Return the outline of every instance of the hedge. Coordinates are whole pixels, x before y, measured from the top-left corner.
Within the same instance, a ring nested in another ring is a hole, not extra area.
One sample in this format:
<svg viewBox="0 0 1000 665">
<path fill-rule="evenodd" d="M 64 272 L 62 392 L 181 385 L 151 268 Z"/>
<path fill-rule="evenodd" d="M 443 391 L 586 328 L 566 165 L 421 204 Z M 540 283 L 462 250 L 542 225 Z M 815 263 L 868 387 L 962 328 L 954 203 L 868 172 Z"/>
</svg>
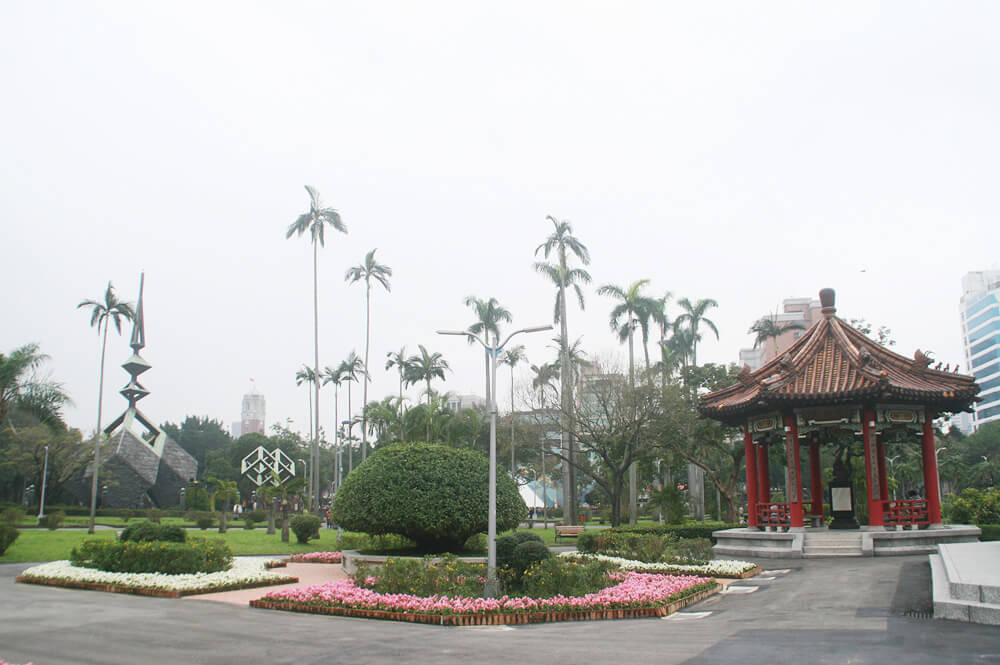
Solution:
<svg viewBox="0 0 1000 665">
<path fill-rule="evenodd" d="M 626 533 L 660 535 L 672 535 L 679 539 L 707 538 L 715 542 L 711 532 L 720 530 L 740 527 L 742 525 L 720 522 L 697 522 L 677 525 L 658 525 L 624 526 L 616 527 L 611 530 Z"/>
<path fill-rule="evenodd" d="M 208 540 L 199 538 L 191 538 L 187 543 L 162 541 L 142 542 L 98 540 L 88 540 L 72 550 L 70 560 L 73 565 L 97 569 L 109 572 L 144 573 L 189 574 L 201 572 L 210 573 L 229 569 L 232 564 L 232 553 L 223 540 L 219 539 Z"/>
<path fill-rule="evenodd" d="M 1000 524 L 983 524 L 978 525 L 982 532 L 980 539 L 982 541 L 996 541 L 1000 540 Z"/>
</svg>

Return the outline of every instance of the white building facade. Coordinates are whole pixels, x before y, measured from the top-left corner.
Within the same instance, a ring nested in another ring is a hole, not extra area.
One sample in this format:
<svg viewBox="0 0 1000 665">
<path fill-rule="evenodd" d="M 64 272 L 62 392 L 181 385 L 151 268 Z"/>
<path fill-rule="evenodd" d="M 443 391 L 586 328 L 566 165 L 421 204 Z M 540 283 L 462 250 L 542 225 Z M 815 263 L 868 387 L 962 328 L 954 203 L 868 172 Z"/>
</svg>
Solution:
<svg viewBox="0 0 1000 665">
<path fill-rule="evenodd" d="M 962 295 L 960 303 L 965 362 L 968 373 L 973 375 L 981 389 L 981 400 L 975 407 L 972 424 L 974 430 L 990 422 L 1000 420 L 1000 269 L 966 273 L 962 280 Z"/>
</svg>

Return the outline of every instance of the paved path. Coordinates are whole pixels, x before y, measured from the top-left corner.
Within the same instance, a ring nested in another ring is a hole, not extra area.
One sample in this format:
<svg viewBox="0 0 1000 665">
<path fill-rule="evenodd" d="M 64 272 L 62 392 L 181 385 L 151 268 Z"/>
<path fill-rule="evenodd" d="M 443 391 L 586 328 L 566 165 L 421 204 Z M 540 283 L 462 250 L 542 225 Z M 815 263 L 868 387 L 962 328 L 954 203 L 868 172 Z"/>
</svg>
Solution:
<svg viewBox="0 0 1000 665">
<path fill-rule="evenodd" d="M 201 599 L 156 599 L 15 584 L 12 579 L 26 564 L 0 564 L 0 657 L 8 662 L 41 665 L 305 664 L 342 663 L 505 665 L 516 663 L 555 665 L 563 663 L 669 665 L 898 664 L 924 665 L 1000 663 L 1000 628 L 917 618 L 930 610 L 929 571 L 926 556 L 880 559 L 766 561 L 767 574 L 730 585 L 730 592 L 708 599 L 671 618 L 548 624 L 520 627 L 453 628 L 267 611 Z"/>
</svg>

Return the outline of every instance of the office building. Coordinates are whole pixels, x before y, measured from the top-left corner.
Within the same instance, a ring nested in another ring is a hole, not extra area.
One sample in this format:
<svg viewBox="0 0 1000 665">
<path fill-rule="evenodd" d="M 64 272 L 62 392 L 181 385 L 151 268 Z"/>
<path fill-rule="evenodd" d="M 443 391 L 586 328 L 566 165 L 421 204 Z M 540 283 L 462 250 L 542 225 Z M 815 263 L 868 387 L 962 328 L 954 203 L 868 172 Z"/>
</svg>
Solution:
<svg viewBox="0 0 1000 665">
<path fill-rule="evenodd" d="M 973 431 L 987 423 L 1000 420 L 1000 269 L 970 272 L 962 278 L 962 294 L 960 302 L 964 351 L 967 372 L 973 375 L 980 387 L 982 400 L 975 405 L 972 424 Z"/>
</svg>

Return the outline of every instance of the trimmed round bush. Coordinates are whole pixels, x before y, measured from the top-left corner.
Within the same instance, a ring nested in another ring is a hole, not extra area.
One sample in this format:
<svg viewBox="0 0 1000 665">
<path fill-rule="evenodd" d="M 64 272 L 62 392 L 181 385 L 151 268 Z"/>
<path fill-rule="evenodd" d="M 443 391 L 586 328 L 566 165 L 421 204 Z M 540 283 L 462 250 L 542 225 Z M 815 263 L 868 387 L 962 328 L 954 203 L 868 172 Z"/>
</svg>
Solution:
<svg viewBox="0 0 1000 665">
<path fill-rule="evenodd" d="M 300 544 L 306 544 L 310 538 L 319 538 L 318 532 L 321 522 L 319 517 L 307 514 L 300 514 L 291 518 L 289 525 Z"/>
<path fill-rule="evenodd" d="M 458 552 L 469 537 L 488 530 L 488 460 L 481 452 L 432 443 L 407 443 L 381 448 L 346 478 L 334 500 L 333 519 L 345 529 L 373 534 L 399 534 L 413 540 L 423 552 Z M 497 532 L 514 529 L 528 512 L 512 477 L 502 472 L 497 474 Z"/>
<path fill-rule="evenodd" d="M 21 533 L 13 526 L 8 524 L 0 525 L 0 555 L 3 555 L 18 537 Z"/>
<path fill-rule="evenodd" d="M 184 529 L 178 526 L 157 524 L 149 521 L 142 521 L 128 526 L 121 532 L 120 541 L 142 542 L 165 541 L 183 543 L 186 539 L 186 533 Z"/>
<path fill-rule="evenodd" d="M 496 558 L 498 566 L 502 566 L 513 567 L 513 553 L 516 547 L 522 543 L 527 542 L 536 542 L 543 543 L 541 537 L 534 533 L 529 531 L 520 531 L 513 534 L 504 535 L 498 538 L 496 542 Z"/>
<path fill-rule="evenodd" d="M 66 515 L 63 511 L 57 510 L 43 516 L 39 522 L 43 526 L 51 530 L 55 530 L 59 528 L 65 520 Z"/>
<path fill-rule="evenodd" d="M 184 574 L 203 572 L 207 573 L 230 569 L 232 562 L 232 553 L 223 540 L 217 539 L 192 538 L 189 542 L 181 543 L 163 541 L 141 542 L 98 540 L 88 540 L 72 550 L 70 560 L 73 565 L 98 569 L 110 572 Z"/>
<path fill-rule="evenodd" d="M 552 553 L 543 542 L 532 540 L 528 540 L 517 545 L 514 549 L 511 558 L 511 566 L 517 575 L 519 576 L 537 563 L 544 561 L 552 557 Z"/>
<path fill-rule="evenodd" d="M 215 517 L 210 513 L 200 513 L 195 519 L 196 526 L 202 530 L 206 530 L 216 525 L 217 521 Z"/>
<path fill-rule="evenodd" d="M 254 530 L 256 527 L 256 523 L 254 519 L 248 517 L 244 519 L 244 530 Z"/>
</svg>

